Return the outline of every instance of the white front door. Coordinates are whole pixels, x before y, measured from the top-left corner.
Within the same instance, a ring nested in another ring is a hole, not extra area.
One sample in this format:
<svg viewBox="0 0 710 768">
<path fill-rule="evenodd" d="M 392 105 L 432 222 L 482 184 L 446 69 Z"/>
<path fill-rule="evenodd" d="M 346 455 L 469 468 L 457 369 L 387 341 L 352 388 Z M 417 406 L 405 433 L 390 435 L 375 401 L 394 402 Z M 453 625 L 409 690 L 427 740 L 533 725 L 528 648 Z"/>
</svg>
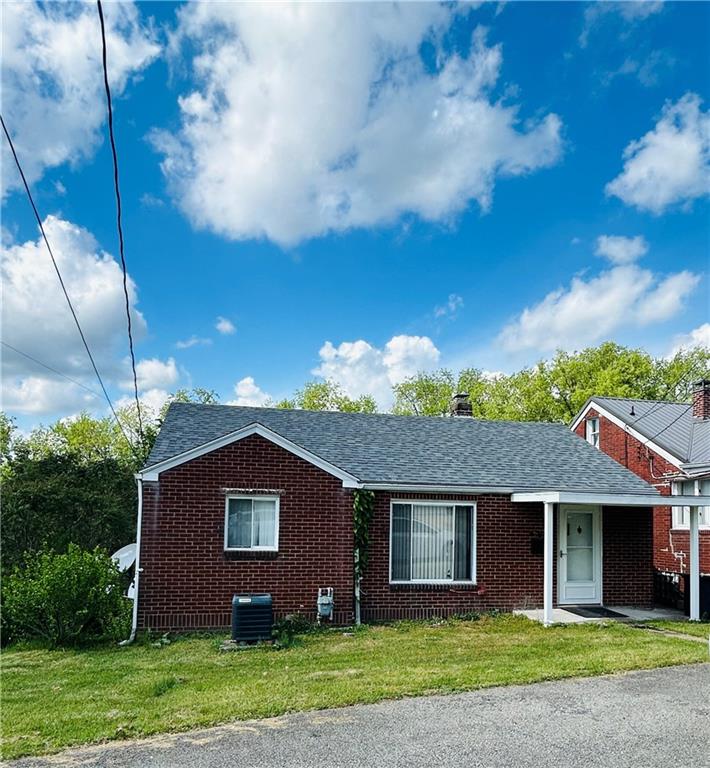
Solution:
<svg viewBox="0 0 710 768">
<path fill-rule="evenodd" d="M 594 506 L 572 505 L 560 505 L 559 516 L 558 604 L 575 604 L 579 603 L 600 604 L 602 596 L 601 585 L 601 508 Z"/>
</svg>

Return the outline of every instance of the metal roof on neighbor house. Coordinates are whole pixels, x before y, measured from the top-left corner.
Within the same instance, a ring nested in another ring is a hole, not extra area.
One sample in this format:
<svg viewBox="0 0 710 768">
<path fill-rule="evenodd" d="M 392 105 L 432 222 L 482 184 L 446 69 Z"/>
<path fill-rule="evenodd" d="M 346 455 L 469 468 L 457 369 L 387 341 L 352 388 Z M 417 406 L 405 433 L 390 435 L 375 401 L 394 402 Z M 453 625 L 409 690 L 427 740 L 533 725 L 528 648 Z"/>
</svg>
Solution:
<svg viewBox="0 0 710 768">
<path fill-rule="evenodd" d="M 710 420 L 704 420 L 693 417 L 691 403 L 684 403 L 609 397 L 594 397 L 589 399 L 599 405 L 662 449 L 670 453 L 685 464 L 710 464 Z M 630 415 L 633 406 L 634 416 Z"/>
<path fill-rule="evenodd" d="M 573 433 L 563 424 L 479 420 L 471 418 L 403 416 L 174 403 L 170 407 L 148 461 L 149 467 L 254 424 L 259 424 L 367 484 L 389 484 L 402 486 L 493 487 L 501 489 L 587 491 L 600 493 L 655 494 L 655 490 L 638 477 Z"/>
</svg>

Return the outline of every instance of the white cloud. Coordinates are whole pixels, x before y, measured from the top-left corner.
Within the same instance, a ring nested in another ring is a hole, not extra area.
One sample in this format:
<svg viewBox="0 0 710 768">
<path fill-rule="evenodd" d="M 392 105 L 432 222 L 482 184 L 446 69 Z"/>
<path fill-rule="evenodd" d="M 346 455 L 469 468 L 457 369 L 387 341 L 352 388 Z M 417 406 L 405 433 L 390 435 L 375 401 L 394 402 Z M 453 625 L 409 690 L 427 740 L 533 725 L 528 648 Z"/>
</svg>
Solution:
<svg viewBox="0 0 710 768">
<path fill-rule="evenodd" d="M 144 424 L 153 421 L 157 420 L 164 405 L 170 398 L 170 393 L 166 390 L 159 388 L 153 388 L 140 392 L 141 413 Z M 117 410 L 125 407 L 133 409 L 135 405 L 135 401 L 133 395 L 127 395 L 114 402 Z"/>
<path fill-rule="evenodd" d="M 648 249 L 648 242 L 641 236 L 632 237 L 609 235 L 602 235 L 597 238 L 596 254 L 605 257 L 614 264 L 620 265 L 632 263 L 647 253 Z"/>
<path fill-rule="evenodd" d="M 2 314 L 3 337 L 8 343 L 66 375 L 94 389 L 98 387 L 76 328 L 69 311 L 43 240 L 5 245 L 1 268 L 3 291 Z M 121 270 L 117 262 L 101 249 L 88 231 L 70 222 L 54 216 L 48 216 L 43 223 L 68 291 L 100 371 L 107 382 L 126 380 L 126 322 Z M 49 413 L 61 408 L 68 409 L 70 399 L 77 410 L 85 405 L 87 393 L 19 355 L 5 353 L 2 362 L 3 391 L 6 408 L 25 413 Z M 136 306 L 137 292 L 135 284 L 129 275 L 128 288 L 132 314 L 134 338 L 138 341 L 146 334 L 146 322 Z"/>
<path fill-rule="evenodd" d="M 175 343 L 175 347 L 179 349 L 187 349 L 196 346 L 208 346 L 212 344 L 212 340 L 210 338 L 200 337 L 193 335 L 188 338 L 183 340 L 179 340 Z"/>
<path fill-rule="evenodd" d="M 237 382 L 234 388 L 236 399 L 226 403 L 229 405 L 233 405 L 257 407 L 265 406 L 272 401 L 271 396 L 259 388 L 253 377 L 247 376 Z"/>
<path fill-rule="evenodd" d="M 166 362 L 156 358 L 141 359 L 136 365 L 137 378 L 139 390 L 144 390 L 159 389 L 173 386 L 179 379 L 179 372 L 175 360 L 171 357 Z M 124 389 L 133 389 L 133 383 L 132 379 L 121 384 Z"/>
<path fill-rule="evenodd" d="M 655 127 L 640 139 L 629 144 L 624 151 L 624 166 L 622 172 L 605 187 L 607 195 L 614 195 L 629 205 L 658 214 L 675 204 L 689 204 L 694 199 L 707 196 L 710 191 L 710 113 L 701 109 L 701 100 L 696 94 L 688 93 L 675 104 L 667 103 Z"/>
<path fill-rule="evenodd" d="M 682 308 L 684 301 L 698 283 L 699 277 L 686 270 L 663 278 L 634 264 L 621 264 L 591 278 L 575 277 L 568 288 L 561 288 L 548 294 L 541 302 L 524 310 L 517 318 L 504 327 L 498 340 L 508 352 L 531 350 L 541 353 L 549 353 L 559 348 L 571 350 L 606 339 L 614 332 L 625 326 L 639 327 L 665 321 L 677 314 Z"/>
<path fill-rule="evenodd" d="M 319 352 L 321 363 L 312 373 L 325 379 L 337 382 L 349 397 L 358 397 L 364 394 L 373 395 L 381 409 L 386 410 L 392 403 L 391 386 L 421 371 L 430 370 L 438 364 L 440 353 L 430 338 L 423 336 L 398 335 L 391 338 L 381 350 L 363 340 L 340 343 L 337 347 L 327 340 Z"/>
<path fill-rule="evenodd" d="M 236 239 L 265 237 L 286 246 L 327 232 L 392 223 L 407 212 L 428 221 L 449 221 L 475 200 L 484 212 L 490 208 L 497 177 L 522 175 L 557 162 L 561 152 L 561 121 L 554 113 L 524 121 L 519 118 L 519 108 L 493 96 L 502 63 L 502 46 L 487 47 L 482 30 L 476 31 L 468 58 L 446 53 L 439 43 L 457 11 L 442 4 L 313 3 L 309 4 L 197 3 L 182 6 L 171 49 L 196 51 L 191 63 L 197 87 L 179 99 L 183 125 L 177 133 L 154 132 L 153 143 L 164 156 L 162 167 L 179 204 L 194 225 Z M 436 72 L 426 70 L 419 51 L 424 40 L 438 46 Z"/>
<path fill-rule="evenodd" d="M 219 316 L 217 319 L 215 326 L 216 330 L 221 334 L 226 335 L 230 335 L 236 333 L 236 327 L 229 319 Z"/>
<path fill-rule="evenodd" d="M 148 192 L 144 192 L 140 197 L 140 202 L 144 207 L 149 208 L 164 208 L 165 203 L 162 199 Z"/>
<path fill-rule="evenodd" d="M 5 376 L 3 371 L 2 390 L 2 409 L 8 412 L 35 415 L 63 412 L 73 412 L 84 409 L 92 409 L 102 405 L 102 398 L 94 396 L 82 388 L 59 377 L 51 378 L 42 374 L 38 375 Z M 3 369 L 9 362 L 12 366 L 13 361 L 7 361 L 13 354 L 3 351 Z M 45 372 L 38 365 L 34 370 Z"/>
<path fill-rule="evenodd" d="M 642 85 L 649 88 L 658 85 L 662 73 L 675 67 L 677 61 L 671 54 L 664 50 L 656 50 L 646 55 L 641 55 L 637 58 L 627 57 L 620 66 L 603 74 L 601 78 L 603 85 L 608 86 L 619 77 L 634 75 Z"/>
<path fill-rule="evenodd" d="M 679 352 L 691 350 L 695 348 L 702 347 L 710 349 L 710 322 L 706 322 L 686 334 L 679 335 L 675 338 L 673 346 L 669 356 L 671 357 Z"/>
<path fill-rule="evenodd" d="M 75 163 L 91 155 L 100 141 L 100 129 L 107 117 L 101 70 L 101 48 L 98 17 L 94 4 L 3 2 L 2 10 L 3 90 L 3 109 L 28 181 L 32 183 L 41 177 L 45 169 L 58 166 L 66 162 Z M 114 95 L 118 96 L 123 92 L 130 77 L 145 67 L 160 52 L 152 32 L 142 27 L 136 6 L 131 3 L 106 3 L 104 9 L 106 21 L 110 79 Z M 2 194 L 22 183 L 13 167 L 7 143 L 2 141 L 2 158 L 4 168 Z"/>
<path fill-rule="evenodd" d="M 464 300 L 460 295 L 453 293 L 448 295 L 449 296 L 445 304 L 435 307 L 434 316 L 438 318 L 447 317 L 454 317 L 464 305 Z"/>
<path fill-rule="evenodd" d="M 586 6 L 584 14 L 584 25 L 578 41 L 582 47 L 586 47 L 591 33 L 603 20 L 615 17 L 621 18 L 627 24 L 634 24 L 660 12 L 664 8 L 662 0 L 624 0 L 620 2 L 592 2 Z"/>
</svg>

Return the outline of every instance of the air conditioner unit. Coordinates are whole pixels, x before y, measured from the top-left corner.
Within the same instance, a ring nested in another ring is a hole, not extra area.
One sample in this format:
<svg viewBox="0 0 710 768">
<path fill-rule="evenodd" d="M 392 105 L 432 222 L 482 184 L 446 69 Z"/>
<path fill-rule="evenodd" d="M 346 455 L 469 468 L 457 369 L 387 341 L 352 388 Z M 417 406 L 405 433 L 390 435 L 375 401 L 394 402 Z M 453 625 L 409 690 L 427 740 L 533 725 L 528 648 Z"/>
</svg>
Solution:
<svg viewBox="0 0 710 768">
<path fill-rule="evenodd" d="M 250 642 L 271 640 L 272 636 L 273 614 L 272 598 L 270 594 L 244 594 L 242 595 L 234 595 L 232 602 L 232 640 L 236 642 Z"/>
</svg>

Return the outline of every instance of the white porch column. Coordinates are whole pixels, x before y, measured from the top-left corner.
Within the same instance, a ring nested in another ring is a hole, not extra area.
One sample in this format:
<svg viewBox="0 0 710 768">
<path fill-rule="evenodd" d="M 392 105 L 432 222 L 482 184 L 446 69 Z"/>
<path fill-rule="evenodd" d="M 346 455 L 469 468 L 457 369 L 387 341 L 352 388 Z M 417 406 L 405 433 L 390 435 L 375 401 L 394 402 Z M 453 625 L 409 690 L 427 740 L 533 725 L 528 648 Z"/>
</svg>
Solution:
<svg viewBox="0 0 710 768">
<path fill-rule="evenodd" d="M 554 504 L 550 502 L 544 502 L 544 589 L 543 612 L 543 622 L 546 627 L 553 623 L 553 574 L 554 552 L 553 542 L 554 518 Z"/>
<path fill-rule="evenodd" d="M 689 617 L 691 621 L 699 621 L 700 617 L 699 605 L 700 589 L 699 535 L 699 520 L 700 508 L 697 506 L 690 506 L 689 511 L 690 569 L 690 613 Z M 695 480 L 695 495 L 700 495 L 700 482 Z"/>
</svg>

